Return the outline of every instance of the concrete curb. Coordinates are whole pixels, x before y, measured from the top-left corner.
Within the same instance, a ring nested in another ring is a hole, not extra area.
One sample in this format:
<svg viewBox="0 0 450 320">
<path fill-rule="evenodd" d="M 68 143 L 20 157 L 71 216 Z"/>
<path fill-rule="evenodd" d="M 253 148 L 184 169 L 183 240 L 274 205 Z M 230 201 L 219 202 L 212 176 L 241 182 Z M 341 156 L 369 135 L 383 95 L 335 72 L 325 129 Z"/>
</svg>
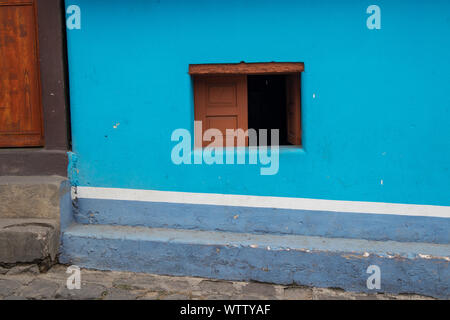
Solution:
<svg viewBox="0 0 450 320">
<path fill-rule="evenodd" d="M 255 281 L 287 285 L 292 284 L 328 288 L 339 288 L 353 292 L 374 292 L 368 289 L 367 282 L 370 275 L 367 271 L 369 266 L 376 265 L 381 269 L 382 287 L 375 292 L 398 293 L 413 293 L 446 299 L 450 297 L 450 283 L 448 245 L 375 241 L 348 239 L 337 239 L 318 237 L 260 235 L 166 229 L 156 229 L 140 227 L 84 225 L 73 225 L 63 232 L 60 262 L 90 268 L 105 270 L 128 271 L 180 276 L 192 276 L 241 281 Z"/>
</svg>

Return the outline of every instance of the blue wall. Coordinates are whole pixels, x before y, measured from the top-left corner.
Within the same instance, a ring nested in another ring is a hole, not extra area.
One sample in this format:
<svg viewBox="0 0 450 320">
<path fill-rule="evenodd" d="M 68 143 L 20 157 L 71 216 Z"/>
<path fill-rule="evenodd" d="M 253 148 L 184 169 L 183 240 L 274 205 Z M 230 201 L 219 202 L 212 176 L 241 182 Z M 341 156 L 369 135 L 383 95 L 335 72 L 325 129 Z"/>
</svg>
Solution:
<svg viewBox="0 0 450 320">
<path fill-rule="evenodd" d="M 193 192 L 243 194 L 421 204 L 450 205 L 450 1 L 345 1 L 229 0 L 225 1 L 67 0 L 65 5 L 76 4 L 81 7 L 82 29 L 68 31 L 69 66 L 73 140 L 77 177 L 72 181 L 83 186 L 130 188 Z M 300 61 L 305 63 L 302 87 L 304 149 L 281 149 L 279 174 L 261 177 L 259 165 L 175 166 L 171 161 L 171 132 L 178 128 L 194 129 L 192 82 L 187 72 L 189 64 L 235 62 L 255 62 L 282 61 Z M 368 30 L 366 8 L 372 4 L 380 5 L 382 15 L 382 30 Z"/>
</svg>

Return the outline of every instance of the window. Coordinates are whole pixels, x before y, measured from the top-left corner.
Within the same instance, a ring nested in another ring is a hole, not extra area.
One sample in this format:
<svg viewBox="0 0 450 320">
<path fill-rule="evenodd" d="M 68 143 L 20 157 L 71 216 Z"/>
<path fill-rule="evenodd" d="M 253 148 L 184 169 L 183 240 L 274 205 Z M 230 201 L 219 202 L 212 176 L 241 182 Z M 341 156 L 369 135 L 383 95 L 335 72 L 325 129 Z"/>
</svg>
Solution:
<svg viewBox="0 0 450 320">
<path fill-rule="evenodd" d="M 301 146 L 301 94 L 300 89 L 301 73 L 304 69 L 303 63 L 241 63 L 237 64 L 222 64 L 190 65 L 189 73 L 194 77 L 194 95 L 195 121 L 202 121 L 202 136 L 209 129 L 218 129 L 224 138 L 227 129 L 235 130 L 240 129 L 244 131 L 254 129 L 257 133 L 261 129 L 268 129 L 268 145 L 272 145 L 270 130 L 279 129 L 279 145 L 288 145 Z M 196 147 L 207 146 L 210 142 L 196 137 Z M 265 142 L 258 139 L 257 145 L 265 144 Z M 245 138 L 245 145 L 249 144 L 249 138 Z M 224 139 L 223 146 L 227 145 Z"/>
</svg>

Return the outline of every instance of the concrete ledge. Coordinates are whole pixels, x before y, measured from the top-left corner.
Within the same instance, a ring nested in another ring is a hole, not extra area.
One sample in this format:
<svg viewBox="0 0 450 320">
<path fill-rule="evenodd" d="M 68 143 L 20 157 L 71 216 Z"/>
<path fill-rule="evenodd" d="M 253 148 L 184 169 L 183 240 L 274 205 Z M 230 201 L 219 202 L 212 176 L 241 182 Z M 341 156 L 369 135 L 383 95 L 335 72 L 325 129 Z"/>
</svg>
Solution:
<svg viewBox="0 0 450 320">
<path fill-rule="evenodd" d="M 24 263 L 55 262 L 59 247 L 59 228 L 57 220 L 41 219 L 0 219 L 0 264 L 6 266 Z"/>
<path fill-rule="evenodd" d="M 54 219 L 59 221 L 60 213 L 60 201 L 64 193 L 71 192 L 69 187 L 63 187 L 66 178 L 58 176 L 28 177 L 14 177 L 2 176 L 0 179 L 0 218 Z"/>
<path fill-rule="evenodd" d="M 449 245 L 420 243 L 408 243 L 388 241 L 374 241 L 289 235 L 262 235 L 222 232 L 180 230 L 137 227 L 94 225 L 75 225 L 63 231 L 60 262 L 88 268 L 129 271 L 181 276 L 195 276 L 228 280 L 257 281 L 287 285 L 292 284 L 320 287 L 333 287 L 355 292 L 371 292 L 366 285 L 368 277 L 367 268 L 373 264 L 381 268 L 382 288 L 377 292 L 394 293 L 413 293 L 445 299 L 450 298 Z"/>
<path fill-rule="evenodd" d="M 68 157 L 66 151 L 54 150 L 49 150 L 37 148 L 19 149 L 11 148 L 13 149 L 0 149 L 0 176 L 49 176 L 54 175 L 63 176 L 67 176 Z"/>
<path fill-rule="evenodd" d="M 318 236 L 318 237 L 363 239 L 378 241 L 390 241 L 446 244 L 450 243 L 450 219 L 446 218 L 382 214 L 369 214 L 342 212 L 303 210 L 294 210 L 271 208 L 259 208 L 228 206 L 166 203 L 159 202 L 77 198 L 76 203 L 76 209 L 73 213 L 77 223 L 84 224 L 139 226 L 158 228 L 167 228 L 206 231 L 219 231 L 241 233 Z"/>
</svg>

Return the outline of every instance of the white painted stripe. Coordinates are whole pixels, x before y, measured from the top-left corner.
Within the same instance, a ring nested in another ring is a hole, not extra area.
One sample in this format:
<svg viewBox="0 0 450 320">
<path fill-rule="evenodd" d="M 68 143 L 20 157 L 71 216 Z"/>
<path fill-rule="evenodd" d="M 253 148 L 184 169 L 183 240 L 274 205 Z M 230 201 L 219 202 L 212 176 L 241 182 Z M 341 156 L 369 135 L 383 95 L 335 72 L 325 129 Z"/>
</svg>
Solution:
<svg viewBox="0 0 450 320">
<path fill-rule="evenodd" d="M 371 202 L 326 200 L 316 199 L 259 196 L 238 195 L 195 193 L 161 191 L 129 189 L 85 187 L 78 187 L 74 193 L 76 198 L 87 199 L 122 200 L 132 201 L 155 202 L 183 204 L 214 205 L 221 206 L 247 207 L 258 208 L 271 208 L 301 210 L 323 211 L 356 213 L 402 215 L 407 216 L 418 216 L 450 218 L 450 206 L 419 205 Z"/>
</svg>

